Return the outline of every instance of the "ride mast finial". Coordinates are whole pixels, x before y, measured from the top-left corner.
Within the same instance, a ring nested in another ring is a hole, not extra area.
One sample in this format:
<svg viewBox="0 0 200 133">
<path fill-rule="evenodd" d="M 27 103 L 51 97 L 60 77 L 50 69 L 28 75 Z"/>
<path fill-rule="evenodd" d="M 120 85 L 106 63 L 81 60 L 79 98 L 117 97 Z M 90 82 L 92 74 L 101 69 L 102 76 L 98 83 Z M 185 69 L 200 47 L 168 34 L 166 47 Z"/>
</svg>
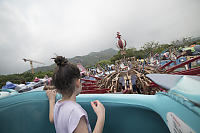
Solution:
<svg viewBox="0 0 200 133">
<path fill-rule="evenodd" d="M 119 38 L 117 40 L 117 46 L 120 50 L 121 52 L 123 49 L 123 52 L 126 48 L 127 43 L 126 42 L 124 39 L 121 39 L 121 35 L 120 32 L 117 32 L 117 37 L 115 38 Z"/>
<path fill-rule="evenodd" d="M 117 32 L 117 37 L 115 38 L 121 39 L 121 37 L 120 32 Z"/>
</svg>

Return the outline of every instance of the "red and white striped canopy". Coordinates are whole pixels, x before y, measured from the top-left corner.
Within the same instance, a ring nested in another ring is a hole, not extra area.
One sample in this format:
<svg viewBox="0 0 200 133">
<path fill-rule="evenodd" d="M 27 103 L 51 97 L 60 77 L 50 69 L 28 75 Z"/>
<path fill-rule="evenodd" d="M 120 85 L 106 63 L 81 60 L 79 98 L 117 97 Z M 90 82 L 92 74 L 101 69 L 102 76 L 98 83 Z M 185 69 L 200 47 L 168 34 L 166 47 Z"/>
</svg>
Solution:
<svg viewBox="0 0 200 133">
<path fill-rule="evenodd" d="M 124 50 L 125 49 L 127 44 L 126 45 L 126 41 L 122 39 L 118 39 L 117 43 L 117 47 L 122 50 Z"/>
</svg>

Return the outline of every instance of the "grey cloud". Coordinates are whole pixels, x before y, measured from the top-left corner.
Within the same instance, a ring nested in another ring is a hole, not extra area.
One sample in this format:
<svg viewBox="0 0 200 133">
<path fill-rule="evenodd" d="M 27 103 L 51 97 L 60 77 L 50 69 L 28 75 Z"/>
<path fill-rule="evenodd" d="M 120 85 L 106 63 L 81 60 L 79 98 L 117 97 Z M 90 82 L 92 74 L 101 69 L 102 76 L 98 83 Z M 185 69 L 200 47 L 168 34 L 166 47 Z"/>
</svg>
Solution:
<svg viewBox="0 0 200 133">
<path fill-rule="evenodd" d="M 199 26 L 200 20 L 199 16 L 200 8 L 199 10 L 200 0 L 139 0 L 89 0 L 58 0 L 45 0 L 41 1 L 37 0 L 23 0 L 19 1 L 11 0 L 10 1 L 2 0 L 0 3 L 0 58 L 0 74 L 5 74 L 23 72 L 29 69 L 29 64 L 22 61 L 21 59 L 25 57 L 44 62 L 47 66 L 53 62 L 49 59 L 56 53 L 68 57 L 72 57 L 78 55 L 84 55 L 90 52 L 103 50 L 109 48 L 115 48 L 115 35 L 117 31 L 121 32 L 123 37 L 128 43 L 128 47 L 133 47 L 140 48 L 142 44 L 148 41 L 158 41 L 161 43 L 168 43 L 173 40 L 188 36 L 200 36 L 200 30 Z M 41 65 L 34 64 L 35 68 L 36 67 Z"/>
</svg>

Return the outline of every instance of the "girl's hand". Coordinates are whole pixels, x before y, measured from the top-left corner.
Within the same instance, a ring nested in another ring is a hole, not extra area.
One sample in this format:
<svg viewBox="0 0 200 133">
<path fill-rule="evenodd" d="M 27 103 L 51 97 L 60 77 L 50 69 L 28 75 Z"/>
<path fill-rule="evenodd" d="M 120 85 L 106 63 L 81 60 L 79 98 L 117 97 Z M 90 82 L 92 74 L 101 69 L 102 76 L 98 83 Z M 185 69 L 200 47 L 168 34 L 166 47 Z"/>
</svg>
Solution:
<svg viewBox="0 0 200 133">
<path fill-rule="evenodd" d="M 99 100 L 94 100 L 96 101 L 91 102 L 91 105 L 98 118 L 105 119 L 105 109 L 103 105 Z"/>
<path fill-rule="evenodd" d="M 50 101 L 51 101 L 55 102 L 56 94 L 57 93 L 56 90 L 47 90 L 46 93 L 50 103 Z"/>
</svg>

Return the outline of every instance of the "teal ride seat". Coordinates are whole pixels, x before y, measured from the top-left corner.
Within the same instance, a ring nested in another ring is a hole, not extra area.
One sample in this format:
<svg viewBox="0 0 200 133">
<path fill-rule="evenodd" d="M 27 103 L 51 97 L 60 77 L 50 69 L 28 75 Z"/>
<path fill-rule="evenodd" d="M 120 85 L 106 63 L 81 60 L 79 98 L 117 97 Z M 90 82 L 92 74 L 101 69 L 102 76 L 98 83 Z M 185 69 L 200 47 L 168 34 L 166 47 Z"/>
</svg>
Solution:
<svg viewBox="0 0 200 133">
<path fill-rule="evenodd" d="M 200 127 L 197 125 L 200 121 L 200 117 L 181 104 L 175 101 L 168 96 L 160 94 L 154 95 L 118 94 L 82 94 L 77 97 L 77 102 L 87 111 L 91 127 L 94 128 L 96 121 L 96 116 L 91 107 L 90 102 L 94 100 L 100 100 L 104 104 L 106 111 L 106 118 L 103 133 L 135 133 L 170 133 L 169 129 L 167 125 L 167 121 L 166 114 L 169 112 L 173 112 L 183 120 L 195 131 L 200 131 Z M 55 133 L 54 125 L 49 122 L 49 108 L 48 99 L 44 91 L 36 91 L 34 92 L 28 92 L 21 94 L 19 94 L 0 99 L 0 133 Z M 59 99 L 61 95 L 57 95 L 57 99 Z"/>
</svg>

